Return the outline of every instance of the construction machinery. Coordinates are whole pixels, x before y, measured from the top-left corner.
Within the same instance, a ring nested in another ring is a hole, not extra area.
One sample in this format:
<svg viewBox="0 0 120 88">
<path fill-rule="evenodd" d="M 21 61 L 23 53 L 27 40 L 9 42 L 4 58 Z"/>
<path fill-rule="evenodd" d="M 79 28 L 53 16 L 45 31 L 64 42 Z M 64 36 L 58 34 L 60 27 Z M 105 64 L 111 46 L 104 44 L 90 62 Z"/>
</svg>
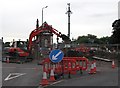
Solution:
<svg viewBox="0 0 120 88">
<path fill-rule="evenodd" d="M 24 62 L 33 60 L 33 54 L 34 56 L 33 52 L 35 52 L 35 53 L 39 51 L 36 51 L 35 47 L 36 43 L 37 45 L 39 44 L 39 47 L 36 48 L 38 48 L 42 47 L 40 44 L 44 42 L 42 41 L 47 42 L 45 41 L 44 41 L 47 35 L 48 39 L 49 38 L 48 34 L 52 34 L 50 35 L 53 36 L 53 34 L 57 35 L 57 40 L 58 42 L 58 37 L 62 38 L 63 41 L 68 42 L 71 40 L 65 35 L 60 33 L 62 32 L 59 32 L 50 25 L 48 25 L 45 21 L 42 25 L 42 26 L 39 27 L 38 24 L 38 19 L 37 22 L 36 29 L 35 29 L 31 32 L 29 36 L 29 40 L 27 42 L 25 41 L 13 41 L 13 42 L 9 49 L 7 49 L 6 56 L 9 57 L 9 58 L 11 61 Z M 47 44 L 50 43 L 47 47 L 47 49 L 50 45 L 51 50 L 52 48 L 51 46 L 53 45 L 52 41 L 51 43 L 49 42 L 51 41 L 47 41 L 48 42 Z M 43 39 L 44 38 L 40 36 L 42 35 L 40 34 L 45 35 L 45 38 Z M 53 40 L 52 38 L 49 39 Z M 45 43 L 44 44 L 45 46 Z"/>
<path fill-rule="evenodd" d="M 24 62 L 31 61 L 32 60 L 32 56 L 30 54 L 27 49 L 27 42 L 25 41 L 13 41 L 10 46 L 9 48 L 5 49 L 4 53 L 6 57 L 4 60 L 5 61 L 7 61 L 9 58 L 9 62 L 18 62 L 23 63 Z"/>
<path fill-rule="evenodd" d="M 62 33 L 60 32 L 55 29 L 50 25 L 49 25 L 45 22 L 44 21 L 43 25 L 37 28 L 31 32 L 29 39 L 28 46 L 28 48 L 29 52 L 32 48 L 33 44 L 34 44 L 32 40 L 34 40 L 32 39 L 36 37 L 41 33 L 47 33 L 45 34 L 49 33 L 57 35 L 57 42 L 59 40 L 58 37 L 62 38 L 63 41 L 68 42 L 70 41 L 69 37 L 64 34 L 60 34 Z M 40 40 L 35 39 L 36 42 L 40 42 Z"/>
</svg>

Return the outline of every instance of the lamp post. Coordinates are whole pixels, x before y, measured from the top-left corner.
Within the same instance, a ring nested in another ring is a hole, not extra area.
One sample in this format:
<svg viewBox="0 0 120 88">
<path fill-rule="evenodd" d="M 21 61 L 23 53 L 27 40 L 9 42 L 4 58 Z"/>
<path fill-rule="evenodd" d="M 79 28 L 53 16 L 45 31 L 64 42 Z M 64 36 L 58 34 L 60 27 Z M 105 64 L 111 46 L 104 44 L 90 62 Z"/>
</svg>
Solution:
<svg viewBox="0 0 120 88">
<path fill-rule="evenodd" d="M 43 9 L 49 7 L 47 6 L 46 6 L 42 8 L 42 25 L 43 23 Z"/>
</svg>

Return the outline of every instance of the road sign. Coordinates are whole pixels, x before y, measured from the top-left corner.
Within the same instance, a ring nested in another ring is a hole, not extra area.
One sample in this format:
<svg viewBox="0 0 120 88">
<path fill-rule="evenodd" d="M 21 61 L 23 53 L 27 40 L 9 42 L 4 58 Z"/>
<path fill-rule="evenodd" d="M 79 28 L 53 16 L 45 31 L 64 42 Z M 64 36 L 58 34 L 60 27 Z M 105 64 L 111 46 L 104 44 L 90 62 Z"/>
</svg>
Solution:
<svg viewBox="0 0 120 88">
<path fill-rule="evenodd" d="M 51 61 L 54 63 L 60 62 L 63 58 L 64 54 L 61 50 L 55 49 L 57 50 L 52 50 L 49 56 Z"/>
</svg>

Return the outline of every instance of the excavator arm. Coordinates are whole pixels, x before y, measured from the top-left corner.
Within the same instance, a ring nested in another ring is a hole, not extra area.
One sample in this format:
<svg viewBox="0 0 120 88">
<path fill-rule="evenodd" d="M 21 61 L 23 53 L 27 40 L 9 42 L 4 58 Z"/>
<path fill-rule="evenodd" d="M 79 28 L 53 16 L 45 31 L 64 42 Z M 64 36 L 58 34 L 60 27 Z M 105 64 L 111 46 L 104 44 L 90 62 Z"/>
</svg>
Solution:
<svg viewBox="0 0 120 88">
<path fill-rule="evenodd" d="M 46 30 L 47 30 L 55 34 L 56 35 L 58 35 L 56 36 L 62 38 L 63 41 L 69 41 L 70 40 L 65 34 L 61 34 L 61 32 L 59 32 L 51 26 L 49 25 L 45 22 L 44 24 L 43 22 L 43 25 L 36 29 L 32 31 L 29 37 L 28 48 L 29 52 L 31 50 L 32 44 L 32 39 L 36 36 L 40 34 L 40 33 L 45 31 Z"/>
</svg>

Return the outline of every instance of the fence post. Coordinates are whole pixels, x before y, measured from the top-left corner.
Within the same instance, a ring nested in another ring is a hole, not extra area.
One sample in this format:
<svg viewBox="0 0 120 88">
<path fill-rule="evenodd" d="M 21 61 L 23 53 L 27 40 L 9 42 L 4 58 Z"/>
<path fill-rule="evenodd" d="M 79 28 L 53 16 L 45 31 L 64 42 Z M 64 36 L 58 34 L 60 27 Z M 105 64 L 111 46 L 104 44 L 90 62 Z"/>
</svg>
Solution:
<svg viewBox="0 0 120 88">
<path fill-rule="evenodd" d="M 64 68 L 63 59 L 62 61 L 62 76 L 64 80 Z"/>
<path fill-rule="evenodd" d="M 83 74 L 82 69 L 80 69 L 80 74 Z"/>
</svg>

